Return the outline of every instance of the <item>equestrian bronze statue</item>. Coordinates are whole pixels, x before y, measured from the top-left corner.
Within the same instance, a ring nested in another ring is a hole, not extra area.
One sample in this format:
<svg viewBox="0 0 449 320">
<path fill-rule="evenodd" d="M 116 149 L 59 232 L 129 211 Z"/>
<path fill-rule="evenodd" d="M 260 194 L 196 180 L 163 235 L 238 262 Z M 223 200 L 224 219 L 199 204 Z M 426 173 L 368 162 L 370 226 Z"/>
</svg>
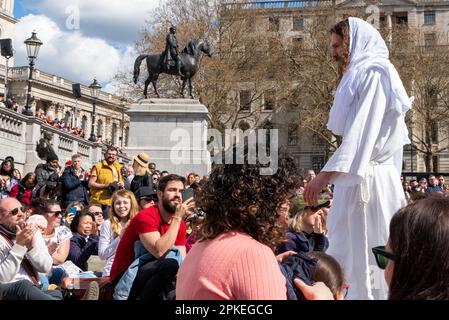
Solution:
<svg viewBox="0 0 449 320">
<path fill-rule="evenodd" d="M 211 58 L 210 46 L 207 39 L 192 39 L 181 52 L 177 52 L 177 42 L 174 36 L 176 29 L 170 30 L 170 34 L 167 36 L 166 49 L 162 54 L 150 54 L 137 56 L 134 66 L 134 83 L 137 83 L 140 71 L 140 67 L 142 60 L 146 59 L 147 68 L 149 75 L 145 82 L 144 93 L 145 98 L 148 98 L 148 84 L 152 83 L 156 96 L 160 98 L 157 88 L 157 81 L 160 74 L 163 73 L 181 77 L 182 83 L 181 96 L 184 97 L 184 91 L 187 81 L 189 85 L 189 92 L 190 98 L 194 98 L 192 91 L 192 79 L 198 69 L 201 51 Z"/>
</svg>

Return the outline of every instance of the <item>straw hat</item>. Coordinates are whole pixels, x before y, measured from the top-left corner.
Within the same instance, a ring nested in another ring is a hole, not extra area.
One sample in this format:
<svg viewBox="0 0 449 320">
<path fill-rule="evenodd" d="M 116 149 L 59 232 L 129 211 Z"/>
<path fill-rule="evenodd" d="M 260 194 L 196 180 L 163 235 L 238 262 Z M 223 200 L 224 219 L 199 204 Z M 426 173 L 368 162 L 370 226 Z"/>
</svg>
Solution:
<svg viewBox="0 0 449 320">
<path fill-rule="evenodd" d="M 150 159 L 149 155 L 144 152 L 142 152 L 133 158 L 134 162 L 135 161 L 140 164 L 140 165 L 144 167 L 148 167 Z"/>
</svg>

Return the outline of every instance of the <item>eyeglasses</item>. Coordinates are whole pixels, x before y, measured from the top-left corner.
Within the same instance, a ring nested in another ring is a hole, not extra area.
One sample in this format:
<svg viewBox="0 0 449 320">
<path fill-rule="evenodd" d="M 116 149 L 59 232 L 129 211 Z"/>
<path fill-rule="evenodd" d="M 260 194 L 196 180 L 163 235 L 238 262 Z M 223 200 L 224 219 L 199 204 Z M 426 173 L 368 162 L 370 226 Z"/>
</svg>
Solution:
<svg viewBox="0 0 449 320">
<path fill-rule="evenodd" d="M 13 216 L 15 216 L 19 213 L 19 209 L 22 213 L 25 213 L 27 211 L 27 207 L 24 205 L 23 205 L 20 207 L 12 209 L 9 213 L 10 214 Z"/>
<path fill-rule="evenodd" d="M 62 214 L 62 211 L 47 211 L 47 213 L 49 213 L 53 216 L 62 216 L 63 212 Z"/>
<path fill-rule="evenodd" d="M 395 258 L 396 258 L 394 254 L 385 250 L 385 246 L 378 246 L 371 249 L 375 257 L 377 265 L 382 269 L 385 269 L 388 263 L 388 260 L 393 260 L 394 262 Z"/>
<path fill-rule="evenodd" d="M 103 212 L 99 211 L 95 212 L 89 212 L 95 216 L 98 216 L 103 214 Z"/>
<path fill-rule="evenodd" d="M 153 178 L 153 181 L 158 181 L 160 179 L 156 178 Z"/>
</svg>

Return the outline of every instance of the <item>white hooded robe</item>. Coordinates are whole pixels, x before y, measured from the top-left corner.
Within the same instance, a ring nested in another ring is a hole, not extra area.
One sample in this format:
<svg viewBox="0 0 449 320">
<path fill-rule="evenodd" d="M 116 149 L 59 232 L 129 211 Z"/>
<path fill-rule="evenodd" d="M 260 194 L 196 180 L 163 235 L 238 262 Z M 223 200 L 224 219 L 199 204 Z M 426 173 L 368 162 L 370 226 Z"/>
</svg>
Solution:
<svg viewBox="0 0 449 320">
<path fill-rule="evenodd" d="M 412 100 L 407 95 L 397 72 L 388 59 L 388 49 L 378 31 L 365 21 L 355 18 L 349 18 L 350 30 L 350 63 L 337 89 L 336 95 L 329 118 L 328 127 L 334 133 L 343 137 L 342 143 L 322 170 L 336 173 L 331 181 L 334 185 L 334 197 L 327 221 L 330 246 L 327 253 L 336 258 L 342 266 L 349 286 L 348 299 L 386 299 L 388 290 L 382 270 L 378 268 L 371 248 L 387 244 L 390 221 L 394 213 L 406 204 L 400 180 L 403 146 L 410 143 L 404 119 L 405 112 L 410 109 Z"/>
</svg>

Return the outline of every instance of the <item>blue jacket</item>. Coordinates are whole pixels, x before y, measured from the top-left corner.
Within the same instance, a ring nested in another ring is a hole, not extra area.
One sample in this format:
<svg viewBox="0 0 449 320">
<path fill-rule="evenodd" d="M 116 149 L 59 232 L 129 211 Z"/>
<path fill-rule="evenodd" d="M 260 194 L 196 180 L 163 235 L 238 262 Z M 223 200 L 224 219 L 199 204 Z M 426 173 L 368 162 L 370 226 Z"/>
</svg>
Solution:
<svg viewBox="0 0 449 320">
<path fill-rule="evenodd" d="M 280 265 L 281 271 L 286 279 L 287 292 L 288 300 L 306 300 L 300 289 L 298 289 L 294 283 L 294 278 L 299 278 L 308 285 L 313 285 L 313 276 L 315 272 L 317 263 L 315 259 L 308 257 L 306 253 L 298 252 L 297 255 L 291 256 L 285 259 Z"/>
<path fill-rule="evenodd" d="M 138 239 L 134 246 L 136 259 L 134 261 L 128 268 L 122 276 L 115 287 L 113 296 L 114 300 L 127 300 L 138 271 L 139 267 L 155 259 L 144 247 L 142 243 Z M 173 259 L 177 260 L 179 265 L 182 265 L 183 257 L 178 247 L 173 246 L 171 250 L 164 256 L 164 259 Z"/>
<path fill-rule="evenodd" d="M 64 171 L 60 179 L 62 186 L 62 206 L 65 207 L 72 201 L 78 201 L 82 202 L 87 206 L 89 199 L 87 191 L 87 186 L 88 180 L 81 181 L 76 174 L 73 166 L 68 166 Z"/>
<path fill-rule="evenodd" d="M 73 236 L 70 240 L 70 249 L 69 254 L 67 259 L 73 262 L 77 266 L 84 271 L 87 271 L 88 265 L 87 267 L 87 262 L 91 255 L 98 255 L 98 237 L 94 236 L 91 236 L 87 239 L 78 233 L 72 232 Z"/>
<path fill-rule="evenodd" d="M 297 252 L 305 252 L 320 251 L 325 252 L 329 246 L 329 242 L 327 238 L 324 234 L 311 233 L 309 234 L 303 231 L 301 232 L 287 232 L 288 242 L 280 246 L 277 252 L 279 254 L 291 250 Z"/>
</svg>

